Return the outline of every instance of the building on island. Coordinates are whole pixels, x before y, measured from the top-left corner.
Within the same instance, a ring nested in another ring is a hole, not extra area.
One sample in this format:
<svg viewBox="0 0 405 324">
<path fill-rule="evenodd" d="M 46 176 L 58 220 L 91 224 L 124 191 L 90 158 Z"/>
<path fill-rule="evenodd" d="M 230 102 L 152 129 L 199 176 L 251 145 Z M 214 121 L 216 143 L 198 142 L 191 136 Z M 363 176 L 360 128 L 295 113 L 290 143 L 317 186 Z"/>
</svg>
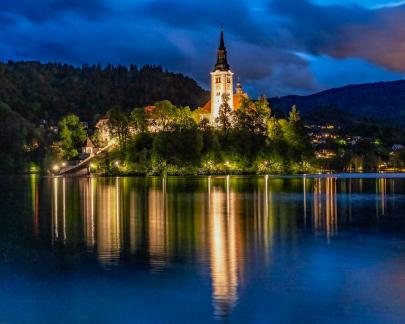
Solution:
<svg viewBox="0 0 405 324">
<path fill-rule="evenodd" d="M 94 153 L 95 146 L 89 137 L 87 137 L 86 140 L 83 145 L 82 150 L 82 154 L 93 155 Z"/>
<path fill-rule="evenodd" d="M 238 79 L 234 93 L 234 82 L 233 78 L 234 74 L 231 70 L 228 62 L 227 51 L 225 44 L 223 30 L 221 27 L 219 46 L 217 50 L 217 59 L 213 70 L 210 74 L 211 78 L 211 93 L 210 100 L 202 107 L 197 110 L 200 120 L 204 119 L 208 119 L 211 125 L 215 125 L 223 101 L 224 95 L 228 95 L 228 103 L 232 111 L 238 110 L 241 106 L 244 100 L 249 99 L 248 95 L 244 92 L 241 84 Z M 110 128 L 108 116 L 104 116 L 99 120 L 95 126 L 97 130 L 98 145 L 105 145 L 112 140 L 113 135 Z M 153 122 L 154 114 L 156 106 L 150 105 L 143 108 L 148 124 L 149 131 L 154 132 L 161 130 Z"/>
<path fill-rule="evenodd" d="M 223 102 L 223 96 L 228 94 L 228 103 L 232 110 L 235 111 L 240 107 L 244 99 L 248 99 L 248 95 L 243 91 L 241 83 L 238 81 L 236 87 L 236 92 L 233 91 L 233 78 L 234 74 L 231 70 L 228 62 L 227 51 L 225 45 L 223 29 L 221 27 L 220 41 L 217 53 L 217 61 L 211 74 L 211 98 L 203 107 L 205 114 L 213 125 L 217 117 L 218 117 L 220 108 Z"/>
</svg>

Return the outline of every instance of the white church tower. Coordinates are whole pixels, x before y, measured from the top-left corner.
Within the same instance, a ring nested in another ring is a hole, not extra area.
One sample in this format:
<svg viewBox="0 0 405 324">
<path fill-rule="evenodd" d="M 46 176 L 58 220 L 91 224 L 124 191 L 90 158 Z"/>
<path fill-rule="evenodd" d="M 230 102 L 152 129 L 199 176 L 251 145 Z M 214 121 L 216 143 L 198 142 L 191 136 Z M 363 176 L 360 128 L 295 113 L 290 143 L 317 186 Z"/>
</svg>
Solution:
<svg viewBox="0 0 405 324">
<path fill-rule="evenodd" d="M 214 123 L 217 117 L 218 117 L 220 105 L 222 104 L 222 96 L 226 93 L 229 97 L 228 103 L 231 109 L 234 110 L 233 93 L 233 74 L 230 69 L 227 59 L 227 52 L 224 41 L 224 34 L 221 26 L 220 42 L 219 47 L 217 51 L 217 62 L 211 75 L 211 123 Z"/>
</svg>

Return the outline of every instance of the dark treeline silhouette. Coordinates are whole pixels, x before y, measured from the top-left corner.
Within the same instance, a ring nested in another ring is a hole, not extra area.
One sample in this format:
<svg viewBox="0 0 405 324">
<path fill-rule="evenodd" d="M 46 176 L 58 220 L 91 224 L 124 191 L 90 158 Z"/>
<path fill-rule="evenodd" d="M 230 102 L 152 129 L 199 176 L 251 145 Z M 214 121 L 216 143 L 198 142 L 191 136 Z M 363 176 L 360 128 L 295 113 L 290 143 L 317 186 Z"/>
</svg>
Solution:
<svg viewBox="0 0 405 324">
<path fill-rule="evenodd" d="M 167 99 L 180 106 L 186 106 L 197 107 L 205 103 L 210 95 L 204 90 L 192 79 L 179 74 L 164 71 L 161 66 L 146 65 L 139 69 L 136 65 L 125 66 L 109 64 L 105 66 L 100 65 L 76 67 L 62 63 L 16 62 L 10 61 L 6 63 L 0 63 L 0 101 L 6 104 L 14 111 L 20 114 L 30 121 L 35 123 L 43 119 L 57 121 L 64 115 L 71 113 L 78 115 L 82 120 L 93 123 L 98 116 L 104 114 L 108 108 L 114 105 L 119 105 L 129 112 L 135 107 L 140 107 L 152 104 L 157 101 Z"/>
</svg>

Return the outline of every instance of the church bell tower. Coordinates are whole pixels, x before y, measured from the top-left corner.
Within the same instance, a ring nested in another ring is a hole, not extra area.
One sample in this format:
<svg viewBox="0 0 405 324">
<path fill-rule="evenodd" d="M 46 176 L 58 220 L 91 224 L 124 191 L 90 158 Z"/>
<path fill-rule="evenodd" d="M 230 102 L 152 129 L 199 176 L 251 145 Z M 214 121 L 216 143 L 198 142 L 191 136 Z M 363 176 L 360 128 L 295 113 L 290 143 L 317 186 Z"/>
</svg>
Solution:
<svg viewBox="0 0 405 324">
<path fill-rule="evenodd" d="M 233 74 L 230 69 L 227 59 L 227 51 L 225 46 L 223 29 L 221 25 L 220 42 L 219 47 L 217 51 L 217 61 L 215 65 L 214 69 L 211 73 L 211 123 L 215 123 L 216 117 L 217 119 L 219 113 L 219 109 L 222 103 L 222 96 L 226 93 L 229 97 L 228 103 L 231 109 L 234 110 L 233 95 Z"/>
</svg>

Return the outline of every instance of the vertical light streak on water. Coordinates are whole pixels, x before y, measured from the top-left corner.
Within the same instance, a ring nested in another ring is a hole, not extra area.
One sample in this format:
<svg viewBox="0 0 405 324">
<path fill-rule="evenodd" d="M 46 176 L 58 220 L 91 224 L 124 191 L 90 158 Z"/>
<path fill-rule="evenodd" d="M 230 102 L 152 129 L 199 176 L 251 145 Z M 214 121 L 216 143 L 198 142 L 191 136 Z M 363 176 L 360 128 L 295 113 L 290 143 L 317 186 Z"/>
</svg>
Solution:
<svg viewBox="0 0 405 324">
<path fill-rule="evenodd" d="M 121 233 L 119 228 L 120 216 L 117 203 L 120 199 L 119 186 L 117 183 L 118 179 L 115 179 L 115 184 L 111 184 L 107 183 L 100 187 L 98 195 L 97 245 L 98 255 L 101 263 L 108 268 L 112 266 L 119 265 L 121 246 L 120 244 L 121 240 Z"/>
<path fill-rule="evenodd" d="M 303 213 L 304 211 L 304 225 L 306 229 L 307 219 L 307 190 L 306 185 L 307 179 L 305 174 L 303 177 L 303 204 L 304 208 Z"/>
<path fill-rule="evenodd" d="M 379 180 L 380 184 L 380 188 L 381 202 L 381 215 L 383 216 L 385 215 L 386 203 L 386 179 L 384 178 L 380 178 Z"/>
<path fill-rule="evenodd" d="M 229 177 L 226 177 L 226 187 L 225 196 L 220 188 L 214 187 L 211 193 L 212 199 L 212 203 L 210 211 L 210 243 L 211 271 L 213 291 L 213 298 L 214 312 L 216 316 L 223 316 L 229 313 L 234 306 L 238 298 L 237 294 L 238 284 L 237 241 L 235 230 L 235 213 L 231 205 L 234 201 L 233 197 L 231 198 L 229 183 Z"/>
<path fill-rule="evenodd" d="M 117 251 L 120 251 L 121 249 L 121 235 L 120 216 L 120 178 L 118 177 L 116 177 L 116 220 L 115 220 L 117 236 L 116 237 L 116 247 Z"/>
<path fill-rule="evenodd" d="M 149 252 L 151 271 L 156 272 L 162 271 L 167 266 L 168 244 L 168 230 L 166 188 L 166 179 L 162 178 L 162 188 L 154 188 L 149 191 L 149 202 L 148 207 L 149 215 L 148 219 L 149 247 Z"/>
<path fill-rule="evenodd" d="M 136 210 L 137 207 L 136 196 L 135 192 L 131 192 L 130 195 L 130 202 L 129 219 L 130 217 L 129 224 L 130 228 L 129 229 L 129 237 L 130 251 L 132 255 L 136 252 L 137 242 L 137 230 L 136 217 L 138 216 Z"/>
<path fill-rule="evenodd" d="M 265 175 L 264 179 L 265 183 L 264 202 L 263 222 L 264 240 L 264 252 L 265 256 L 266 264 L 269 264 L 269 255 L 270 241 L 269 228 L 270 224 L 269 223 L 269 196 L 268 175 Z"/>
<path fill-rule="evenodd" d="M 91 227 L 90 234 L 90 243 L 91 247 L 94 247 L 96 242 L 95 241 L 95 180 L 92 176 L 90 179 L 90 185 L 91 213 L 91 220 L 90 229 Z"/>
<path fill-rule="evenodd" d="M 65 245 L 66 241 L 66 204 L 66 178 L 63 178 L 62 183 L 63 197 L 62 195 L 63 203 L 63 242 Z"/>
<path fill-rule="evenodd" d="M 39 234 L 39 185 L 38 176 L 34 174 L 30 175 L 31 194 L 32 210 L 33 218 L 33 222 L 34 234 L 35 238 L 38 238 Z"/>
<path fill-rule="evenodd" d="M 52 182 L 53 190 L 53 207 L 52 220 L 53 234 L 52 241 L 55 242 L 57 241 L 59 237 L 58 228 L 58 178 L 54 177 Z"/>
<path fill-rule="evenodd" d="M 85 199 L 84 203 L 85 203 L 84 217 L 86 236 L 86 241 L 87 247 L 91 249 L 95 246 L 95 188 L 95 178 L 91 177 L 85 180 L 85 186 L 84 193 Z"/>
</svg>

